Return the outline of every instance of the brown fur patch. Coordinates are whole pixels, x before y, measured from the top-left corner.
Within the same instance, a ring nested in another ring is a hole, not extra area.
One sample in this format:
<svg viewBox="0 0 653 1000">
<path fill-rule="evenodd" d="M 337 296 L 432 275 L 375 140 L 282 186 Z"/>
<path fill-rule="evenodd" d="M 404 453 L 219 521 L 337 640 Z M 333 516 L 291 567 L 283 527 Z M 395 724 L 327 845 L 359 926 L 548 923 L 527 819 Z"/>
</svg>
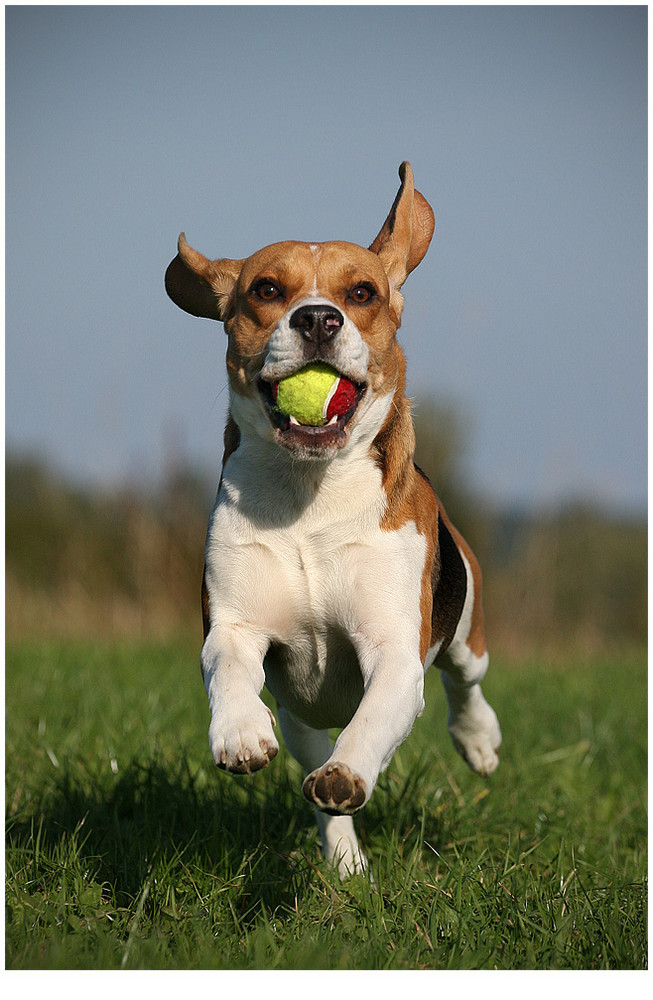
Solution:
<svg viewBox="0 0 653 1000">
<path fill-rule="evenodd" d="M 286 242 L 263 248 L 245 261 L 237 283 L 233 310 L 225 322 L 228 338 L 227 367 L 232 388 L 241 395 L 250 395 L 256 391 L 255 383 L 263 365 L 267 341 L 279 321 L 293 306 L 319 289 L 319 295 L 334 303 L 357 327 L 370 350 L 368 381 L 375 393 L 385 393 L 394 390 L 396 381 L 396 325 L 392 322 L 389 311 L 390 290 L 386 273 L 377 255 L 355 244 L 336 242 L 317 244 Z M 270 301 L 262 301 L 250 292 L 263 278 L 273 283 L 280 289 L 280 296 Z M 373 284 L 377 295 L 365 304 L 356 303 L 349 298 L 350 289 L 363 282 Z"/>
<path fill-rule="evenodd" d="M 420 603 L 421 624 L 420 633 L 420 654 L 423 661 L 429 648 L 439 643 L 443 652 L 451 642 L 463 608 L 466 591 L 466 572 L 459 554 L 462 550 L 470 565 L 474 586 L 474 601 L 470 633 L 466 644 L 479 657 L 485 650 L 482 602 L 482 585 L 480 569 L 471 549 L 449 520 L 427 477 L 414 465 L 413 458 L 415 441 L 409 402 L 404 395 L 404 365 L 402 356 L 399 385 L 394 397 L 393 405 L 384 425 L 373 446 L 375 458 L 382 472 L 382 483 L 388 499 L 388 506 L 381 524 L 382 530 L 393 531 L 411 521 L 415 523 L 417 531 L 426 538 L 426 553 L 422 576 Z"/>
<path fill-rule="evenodd" d="M 415 438 L 409 402 L 404 393 L 404 366 L 402 357 L 400 384 L 394 398 L 392 407 L 385 424 L 374 443 L 375 458 L 382 472 L 382 484 L 388 499 L 388 505 L 381 523 L 382 530 L 389 531 L 397 530 L 409 521 L 415 522 L 418 533 L 425 537 L 427 549 L 422 575 L 422 583 L 420 597 L 420 655 L 423 662 L 432 643 L 433 588 L 432 577 L 438 553 L 437 540 L 437 499 L 428 481 L 416 471 L 413 461 Z"/>
</svg>

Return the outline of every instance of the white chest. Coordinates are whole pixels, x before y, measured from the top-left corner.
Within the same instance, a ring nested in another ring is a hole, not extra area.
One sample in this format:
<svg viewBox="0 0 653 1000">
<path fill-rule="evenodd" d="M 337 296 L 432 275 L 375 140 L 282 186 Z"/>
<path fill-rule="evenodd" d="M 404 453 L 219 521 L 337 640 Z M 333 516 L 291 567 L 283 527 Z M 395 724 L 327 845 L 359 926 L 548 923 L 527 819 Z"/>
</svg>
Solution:
<svg viewBox="0 0 653 1000">
<path fill-rule="evenodd" d="M 206 578 L 213 626 L 244 626 L 258 634 L 267 650 L 265 668 L 267 685 L 279 701 L 314 725 L 345 725 L 362 696 L 361 649 L 384 641 L 399 630 L 419 650 L 419 600 L 426 545 L 411 521 L 395 532 L 381 531 L 380 524 L 386 501 L 379 472 L 369 458 L 330 464 L 316 488 L 299 494 L 296 479 L 289 482 L 283 473 L 252 482 L 246 454 L 235 453 L 227 463 L 222 488 L 210 522 L 206 553 Z"/>
</svg>

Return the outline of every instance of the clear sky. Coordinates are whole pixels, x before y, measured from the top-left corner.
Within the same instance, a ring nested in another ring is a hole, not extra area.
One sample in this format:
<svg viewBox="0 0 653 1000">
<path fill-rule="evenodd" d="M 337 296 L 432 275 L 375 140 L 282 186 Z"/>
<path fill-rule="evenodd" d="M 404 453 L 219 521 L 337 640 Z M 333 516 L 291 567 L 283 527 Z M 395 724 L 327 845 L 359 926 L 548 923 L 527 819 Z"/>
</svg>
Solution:
<svg viewBox="0 0 653 1000">
<path fill-rule="evenodd" d="M 35 450 L 80 480 L 113 484 L 123 477 L 156 476 L 171 444 L 186 449 L 192 461 L 218 472 L 227 399 L 223 326 L 182 314 L 166 297 L 162 279 L 180 231 L 205 255 L 241 257 L 277 239 L 346 239 L 368 246 L 385 218 L 398 186 L 397 167 L 406 158 L 436 214 L 436 233 L 428 255 L 404 286 L 406 305 L 400 337 L 407 356 L 410 395 L 455 403 L 470 430 L 465 465 L 469 486 L 504 504 L 542 504 L 580 497 L 642 511 L 646 505 L 647 307 L 647 7 L 490 7 L 388 6 L 6 7 L 6 431 L 8 447 Z"/>
</svg>

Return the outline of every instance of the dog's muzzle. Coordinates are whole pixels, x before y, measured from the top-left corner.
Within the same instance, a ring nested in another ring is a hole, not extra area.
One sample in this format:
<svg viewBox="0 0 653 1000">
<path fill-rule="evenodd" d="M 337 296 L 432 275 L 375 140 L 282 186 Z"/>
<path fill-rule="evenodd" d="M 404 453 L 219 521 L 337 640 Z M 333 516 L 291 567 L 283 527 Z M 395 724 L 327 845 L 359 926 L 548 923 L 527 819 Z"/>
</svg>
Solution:
<svg viewBox="0 0 653 1000">
<path fill-rule="evenodd" d="M 290 328 L 298 331 L 303 339 L 317 348 L 321 348 L 331 342 L 343 327 L 344 317 L 338 309 L 324 304 L 310 304 L 299 307 L 291 316 L 289 322 Z"/>
</svg>

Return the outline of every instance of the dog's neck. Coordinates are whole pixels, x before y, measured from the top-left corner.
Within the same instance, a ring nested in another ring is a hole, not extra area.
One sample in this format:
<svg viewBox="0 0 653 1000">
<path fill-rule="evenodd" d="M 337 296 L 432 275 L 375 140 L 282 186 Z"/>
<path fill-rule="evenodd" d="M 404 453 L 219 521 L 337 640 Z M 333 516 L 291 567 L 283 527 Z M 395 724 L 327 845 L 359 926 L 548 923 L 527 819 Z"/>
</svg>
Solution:
<svg viewBox="0 0 653 1000">
<path fill-rule="evenodd" d="M 359 515 L 378 524 L 386 513 L 388 490 L 406 478 L 412 468 L 414 437 L 409 403 L 405 396 L 402 382 L 393 395 L 373 402 L 373 411 L 352 436 L 348 446 L 328 460 L 299 460 L 290 453 L 244 428 L 240 429 L 231 416 L 227 426 L 221 488 L 226 499 L 259 526 L 279 527 L 282 523 L 288 525 L 296 521 L 309 511 L 317 517 L 331 520 Z"/>
</svg>

